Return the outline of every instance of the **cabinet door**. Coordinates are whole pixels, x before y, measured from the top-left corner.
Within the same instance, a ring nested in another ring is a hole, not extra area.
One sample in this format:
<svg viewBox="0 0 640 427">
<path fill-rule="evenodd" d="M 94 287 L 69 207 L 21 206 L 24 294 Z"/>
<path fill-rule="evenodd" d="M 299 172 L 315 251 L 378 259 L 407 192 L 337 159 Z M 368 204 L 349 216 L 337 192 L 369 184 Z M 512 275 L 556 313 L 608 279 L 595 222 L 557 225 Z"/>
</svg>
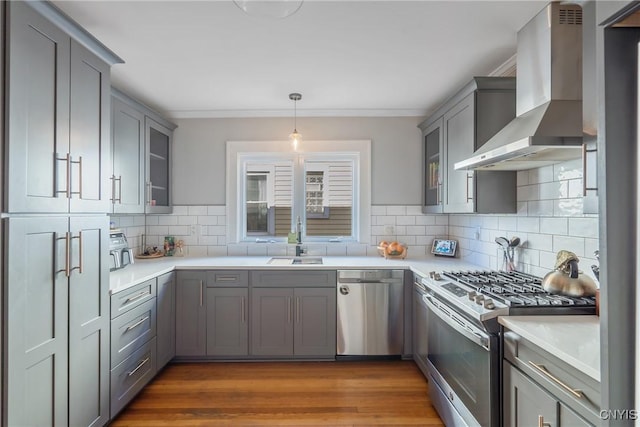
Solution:
<svg viewBox="0 0 640 427">
<path fill-rule="evenodd" d="M 6 425 L 17 426 L 59 426 L 68 425 L 68 317 L 68 280 L 65 272 L 66 258 L 65 239 L 68 229 L 68 218 L 50 217 L 45 220 L 38 218 L 13 218 L 5 220 L 7 244 L 7 253 L 11 253 L 11 262 L 6 264 L 5 296 L 6 302 L 6 352 L 4 361 L 6 369 Z"/>
<path fill-rule="evenodd" d="M 69 176 L 66 159 L 69 152 L 69 95 L 70 37 L 32 9 L 27 2 L 7 2 L 9 21 L 7 75 L 9 90 L 7 94 L 8 106 L 6 161 L 8 182 L 5 194 L 7 212 L 68 212 L 69 201 L 66 193 Z"/>
<path fill-rule="evenodd" d="M 531 380 L 512 365 L 505 361 L 503 364 L 504 420 L 504 424 L 513 427 L 528 427 L 536 425 L 543 425 L 540 423 L 547 423 L 554 427 L 558 425 L 557 421 L 558 405 L 556 399 Z"/>
<path fill-rule="evenodd" d="M 107 216 L 95 217 L 70 217 L 70 264 L 71 272 L 69 280 L 69 426 L 103 426 L 109 419 L 109 384 L 110 324 L 109 271 L 109 221 Z"/>
<path fill-rule="evenodd" d="M 216 356 L 248 356 L 248 288 L 228 288 L 208 287 L 207 292 L 207 355 Z"/>
<path fill-rule="evenodd" d="M 119 99 L 112 97 L 112 155 L 113 159 L 112 180 L 112 200 L 114 213 L 144 213 L 144 151 L 145 147 L 144 134 L 144 115 Z"/>
<path fill-rule="evenodd" d="M 253 288 L 251 296 L 251 354 L 261 356 L 284 356 L 293 355 L 293 288 Z"/>
<path fill-rule="evenodd" d="M 444 188 L 444 213 L 461 213 L 474 212 L 474 171 L 454 170 L 454 164 L 471 156 L 474 152 L 475 130 L 475 93 L 471 93 L 444 115 L 444 159 L 446 166 Z"/>
<path fill-rule="evenodd" d="M 442 213 L 442 176 L 444 165 L 442 161 L 443 129 L 443 121 L 441 117 L 435 122 L 423 131 L 423 195 L 423 213 Z"/>
<path fill-rule="evenodd" d="M 110 112 L 110 67 L 87 49 L 72 39 L 71 47 L 70 128 L 69 143 L 71 156 L 70 161 L 71 189 L 70 212 L 110 212 L 111 187 L 109 178 L 111 169 Z"/>
<path fill-rule="evenodd" d="M 175 356 L 176 333 L 175 298 L 176 287 L 175 282 L 175 273 L 167 273 L 157 278 L 157 319 L 156 323 L 157 337 L 157 369 L 160 370 Z"/>
<path fill-rule="evenodd" d="M 294 292 L 295 304 L 294 345 L 294 356 L 325 356 L 334 357 L 336 353 L 336 288 L 296 288 Z"/>
<path fill-rule="evenodd" d="M 145 121 L 145 132 L 147 159 L 146 172 L 147 197 L 146 204 L 146 213 L 171 213 L 172 209 L 171 198 L 171 154 L 173 133 L 174 132 L 146 116 Z"/>
<path fill-rule="evenodd" d="M 206 276 L 206 272 L 200 272 L 180 271 L 177 276 L 176 295 L 176 356 L 203 356 L 206 352 L 206 312 L 204 291 Z"/>
</svg>

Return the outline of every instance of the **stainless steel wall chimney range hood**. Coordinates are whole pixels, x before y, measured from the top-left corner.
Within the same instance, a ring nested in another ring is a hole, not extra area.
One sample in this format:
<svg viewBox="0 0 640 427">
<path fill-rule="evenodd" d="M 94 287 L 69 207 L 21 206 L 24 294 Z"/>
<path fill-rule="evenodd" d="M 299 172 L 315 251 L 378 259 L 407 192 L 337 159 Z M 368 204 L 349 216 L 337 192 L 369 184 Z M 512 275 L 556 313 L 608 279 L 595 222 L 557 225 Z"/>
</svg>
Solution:
<svg viewBox="0 0 640 427">
<path fill-rule="evenodd" d="M 582 11 L 580 6 L 555 3 L 549 4 L 518 32 L 516 95 L 516 118 L 508 124 L 475 152 L 471 158 L 455 163 L 455 169 L 522 170 L 535 168 L 574 158 L 580 158 L 583 132 L 582 119 Z"/>
</svg>

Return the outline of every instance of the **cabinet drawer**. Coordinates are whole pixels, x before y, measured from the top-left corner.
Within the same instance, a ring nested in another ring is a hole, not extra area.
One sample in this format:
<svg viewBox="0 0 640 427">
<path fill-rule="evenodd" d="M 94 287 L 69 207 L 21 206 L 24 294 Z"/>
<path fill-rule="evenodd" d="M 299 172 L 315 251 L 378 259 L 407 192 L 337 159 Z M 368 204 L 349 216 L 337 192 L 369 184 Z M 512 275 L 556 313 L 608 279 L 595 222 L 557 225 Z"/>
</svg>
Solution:
<svg viewBox="0 0 640 427">
<path fill-rule="evenodd" d="M 155 338 L 148 342 L 111 371 L 111 417 L 113 418 L 154 376 L 156 372 L 156 342 Z"/>
<path fill-rule="evenodd" d="M 111 295 L 111 318 L 113 319 L 124 313 L 156 296 L 156 279 L 154 278 L 121 292 Z"/>
<path fill-rule="evenodd" d="M 600 386 L 597 381 L 537 346 L 524 339 L 515 333 L 505 329 L 504 338 L 504 357 L 510 362 L 572 409 L 587 418 L 593 420 L 598 420 L 601 402 Z M 570 389 L 576 391 L 573 394 Z"/>
<path fill-rule="evenodd" d="M 111 321 L 111 366 L 114 367 L 124 360 L 143 344 L 156 336 L 156 298 L 152 299 Z"/>
<path fill-rule="evenodd" d="M 207 272 L 207 287 L 220 287 L 243 286 L 248 286 L 248 278 L 249 276 L 248 271 L 234 270 L 220 270 L 218 271 L 211 271 Z"/>
<path fill-rule="evenodd" d="M 336 271 L 326 270 L 296 271 L 250 271 L 251 285 L 255 287 L 336 287 Z"/>
</svg>

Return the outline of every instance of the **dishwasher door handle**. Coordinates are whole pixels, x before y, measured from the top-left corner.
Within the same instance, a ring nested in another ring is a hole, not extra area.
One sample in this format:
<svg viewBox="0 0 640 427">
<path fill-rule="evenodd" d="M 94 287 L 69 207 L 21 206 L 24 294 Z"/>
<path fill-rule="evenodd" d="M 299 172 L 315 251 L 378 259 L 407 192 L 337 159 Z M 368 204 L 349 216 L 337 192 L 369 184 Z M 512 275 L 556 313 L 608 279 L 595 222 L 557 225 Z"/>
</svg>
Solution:
<svg viewBox="0 0 640 427">
<path fill-rule="evenodd" d="M 345 285 L 342 285 L 339 287 L 339 291 L 341 295 L 348 295 L 350 292 L 349 287 Z"/>
</svg>

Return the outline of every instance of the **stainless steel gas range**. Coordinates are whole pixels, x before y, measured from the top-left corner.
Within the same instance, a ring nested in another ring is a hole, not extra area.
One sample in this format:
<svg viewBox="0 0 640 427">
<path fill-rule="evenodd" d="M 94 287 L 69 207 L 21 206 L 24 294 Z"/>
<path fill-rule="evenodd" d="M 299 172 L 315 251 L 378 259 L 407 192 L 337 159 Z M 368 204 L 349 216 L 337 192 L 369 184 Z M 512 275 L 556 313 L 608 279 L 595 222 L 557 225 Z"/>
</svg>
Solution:
<svg viewBox="0 0 640 427">
<path fill-rule="evenodd" d="M 541 278 L 518 272 L 478 271 L 432 272 L 415 285 L 421 289 L 422 305 L 426 311 L 428 342 L 425 357 L 431 400 L 447 426 L 468 426 L 497 427 L 501 426 L 500 373 L 500 346 L 498 316 L 519 315 L 595 314 L 595 299 L 591 297 L 572 297 L 549 294 L 541 287 Z"/>
</svg>

